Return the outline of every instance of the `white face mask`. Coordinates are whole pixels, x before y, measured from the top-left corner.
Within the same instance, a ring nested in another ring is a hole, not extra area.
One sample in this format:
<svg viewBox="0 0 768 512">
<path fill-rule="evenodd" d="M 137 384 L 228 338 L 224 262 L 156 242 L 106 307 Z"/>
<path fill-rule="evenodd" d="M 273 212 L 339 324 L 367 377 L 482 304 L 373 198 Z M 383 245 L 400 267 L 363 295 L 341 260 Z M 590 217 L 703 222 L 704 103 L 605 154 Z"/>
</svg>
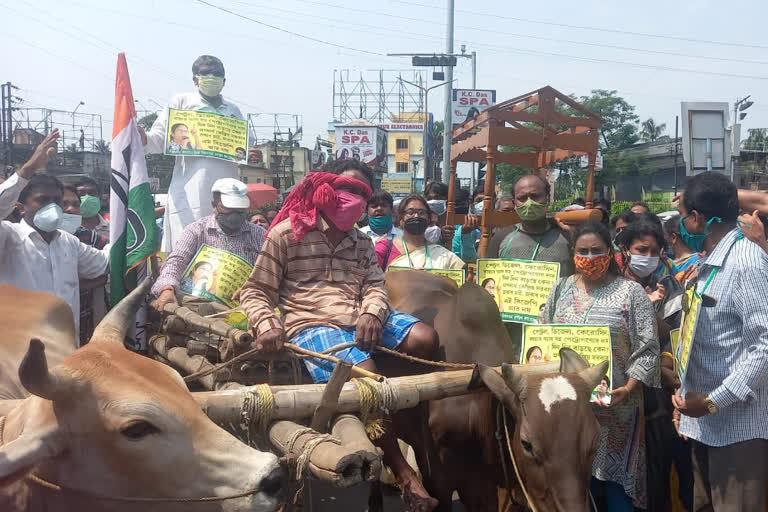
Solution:
<svg viewBox="0 0 768 512">
<path fill-rule="evenodd" d="M 426 230 L 424 235 L 426 240 L 430 243 L 436 244 L 441 242 L 441 228 L 438 226 L 429 226 Z"/>
<path fill-rule="evenodd" d="M 72 234 L 81 226 L 82 222 L 82 216 L 65 213 L 63 213 L 61 223 L 58 229 L 66 232 Z"/>
<path fill-rule="evenodd" d="M 446 200 L 429 200 L 428 204 L 431 210 L 439 216 L 444 214 L 446 210 L 446 206 L 447 202 Z"/>
<path fill-rule="evenodd" d="M 659 257 L 655 256 L 653 257 L 630 254 L 630 261 L 629 265 L 632 272 L 637 276 L 641 278 L 644 278 L 650 275 L 655 271 L 659 264 Z"/>
<path fill-rule="evenodd" d="M 33 219 L 33 224 L 39 229 L 45 232 L 51 233 L 57 230 L 62 222 L 63 212 L 59 205 L 55 203 L 49 203 L 49 204 L 39 209 L 36 213 Z"/>
</svg>

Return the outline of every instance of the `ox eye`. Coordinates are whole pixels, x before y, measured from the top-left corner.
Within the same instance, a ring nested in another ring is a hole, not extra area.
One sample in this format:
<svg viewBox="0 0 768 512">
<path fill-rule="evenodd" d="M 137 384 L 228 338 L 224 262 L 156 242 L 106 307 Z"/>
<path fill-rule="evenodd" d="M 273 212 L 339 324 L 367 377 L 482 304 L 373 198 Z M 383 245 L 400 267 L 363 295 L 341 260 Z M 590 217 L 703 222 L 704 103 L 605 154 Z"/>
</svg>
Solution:
<svg viewBox="0 0 768 512">
<path fill-rule="evenodd" d="M 150 423 L 145 421 L 137 421 L 121 429 L 121 434 L 131 440 L 138 440 L 152 434 L 158 433 L 159 429 Z"/>
<path fill-rule="evenodd" d="M 533 452 L 533 448 L 531 443 L 525 440 L 521 440 L 521 443 L 525 451 L 529 452 L 527 453 L 531 453 Z"/>
</svg>

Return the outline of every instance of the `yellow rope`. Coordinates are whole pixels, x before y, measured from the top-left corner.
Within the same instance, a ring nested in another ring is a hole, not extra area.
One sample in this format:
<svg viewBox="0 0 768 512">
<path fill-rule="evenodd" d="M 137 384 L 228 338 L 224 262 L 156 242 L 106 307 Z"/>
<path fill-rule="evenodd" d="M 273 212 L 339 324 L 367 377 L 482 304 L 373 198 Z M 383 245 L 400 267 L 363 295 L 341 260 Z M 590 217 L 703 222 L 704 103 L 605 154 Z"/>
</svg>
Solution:
<svg viewBox="0 0 768 512">
<path fill-rule="evenodd" d="M 353 378 L 351 380 L 356 387 L 360 395 L 360 416 L 361 422 L 365 425 L 366 431 L 370 439 L 375 440 L 380 438 L 384 435 L 385 431 L 382 420 L 371 418 L 377 413 L 380 403 L 380 394 L 373 379 L 367 378 Z"/>
<path fill-rule="evenodd" d="M 274 417 L 275 411 L 275 398 L 273 393 L 269 384 L 260 384 L 255 386 L 254 392 L 256 396 L 256 424 L 261 432 L 266 433 L 267 428 Z"/>
<path fill-rule="evenodd" d="M 528 507 L 530 508 L 532 512 L 538 512 L 528 493 L 519 471 L 513 451 L 511 441 L 510 434 L 508 428 L 506 411 L 503 411 L 503 420 L 505 432 L 506 442 L 509 454 L 513 464 L 514 471 L 520 486 L 526 499 Z"/>
</svg>

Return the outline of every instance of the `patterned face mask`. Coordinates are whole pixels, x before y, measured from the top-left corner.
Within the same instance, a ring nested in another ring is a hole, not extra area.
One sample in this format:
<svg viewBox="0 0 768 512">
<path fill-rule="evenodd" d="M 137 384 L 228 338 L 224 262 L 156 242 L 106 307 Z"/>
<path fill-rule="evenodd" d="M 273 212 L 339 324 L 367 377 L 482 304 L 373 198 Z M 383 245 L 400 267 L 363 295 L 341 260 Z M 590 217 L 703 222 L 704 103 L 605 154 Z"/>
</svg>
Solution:
<svg viewBox="0 0 768 512">
<path fill-rule="evenodd" d="M 597 254 L 595 255 L 574 255 L 574 263 L 577 272 L 587 279 L 592 280 L 597 280 L 604 276 L 607 271 L 611 261 L 611 254 Z"/>
</svg>

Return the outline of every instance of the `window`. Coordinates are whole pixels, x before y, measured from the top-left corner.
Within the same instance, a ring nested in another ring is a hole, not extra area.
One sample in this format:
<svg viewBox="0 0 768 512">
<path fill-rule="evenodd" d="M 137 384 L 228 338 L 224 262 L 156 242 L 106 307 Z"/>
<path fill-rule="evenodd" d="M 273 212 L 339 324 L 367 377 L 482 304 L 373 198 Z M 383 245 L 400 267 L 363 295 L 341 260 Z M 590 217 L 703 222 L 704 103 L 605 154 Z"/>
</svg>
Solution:
<svg viewBox="0 0 768 512">
<path fill-rule="evenodd" d="M 408 149 L 408 139 L 396 139 L 396 149 L 399 150 Z"/>
<path fill-rule="evenodd" d="M 399 173 L 408 173 L 409 171 L 409 166 L 408 162 L 398 162 L 396 165 L 396 172 Z"/>
</svg>

